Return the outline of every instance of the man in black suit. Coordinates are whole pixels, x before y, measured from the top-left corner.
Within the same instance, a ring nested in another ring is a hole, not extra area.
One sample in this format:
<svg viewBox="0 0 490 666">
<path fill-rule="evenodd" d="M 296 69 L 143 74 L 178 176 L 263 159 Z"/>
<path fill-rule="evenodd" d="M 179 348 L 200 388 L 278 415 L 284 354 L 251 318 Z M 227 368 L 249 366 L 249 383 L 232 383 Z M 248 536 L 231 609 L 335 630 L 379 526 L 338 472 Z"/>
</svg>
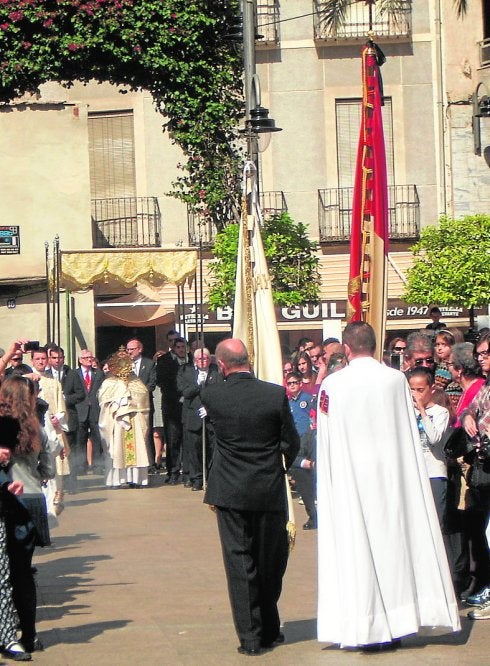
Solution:
<svg viewBox="0 0 490 666">
<path fill-rule="evenodd" d="M 94 357 L 90 350 L 86 349 L 81 351 L 79 358 L 79 367 L 76 372 L 84 390 L 84 399 L 76 404 L 76 408 L 78 419 L 78 427 L 75 451 L 75 469 L 72 473 L 76 474 L 87 470 L 87 440 L 90 436 L 93 448 L 93 465 L 103 472 L 104 469 L 104 460 L 98 423 L 100 409 L 97 397 L 98 391 L 105 377 L 104 373 L 99 368 L 93 369 L 92 364 Z"/>
<path fill-rule="evenodd" d="M 136 375 L 145 385 L 148 390 L 150 403 L 149 425 L 146 446 L 147 444 L 148 457 L 150 462 L 149 473 L 156 473 L 155 456 L 155 447 L 153 439 L 153 419 L 154 411 L 153 392 L 156 386 L 156 367 L 153 360 L 143 356 L 143 345 L 140 340 L 133 338 L 126 343 L 126 351 L 131 359 L 133 364 L 133 371 Z"/>
<path fill-rule="evenodd" d="M 67 417 L 68 431 L 66 434 L 71 452 L 76 446 L 76 441 L 78 426 L 78 418 L 75 406 L 85 398 L 85 394 L 83 386 L 77 373 L 64 363 L 65 358 L 63 348 L 53 345 L 49 349 L 49 365 L 44 374 L 60 381 L 67 410 Z"/>
<path fill-rule="evenodd" d="M 171 350 L 157 359 L 156 367 L 157 383 L 162 393 L 162 410 L 166 448 L 166 462 L 167 474 L 165 482 L 174 485 L 179 484 L 182 458 L 182 439 L 183 435 L 182 422 L 182 406 L 183 398 L 177 387 L 177 377 L 180 366 L 185 365 L 188 361 L 186 340 L 180 336 L 173 341 Z"/>
<path fill-rule="evenodd" d="M 242 341 L 235 339 L 221 341 L 216 350 L 217 364 L 225 379 L 224 383 L 207 386 L 201 393 L 201 399 L 216 432 L 216 442 L 204 502 L 216 507 L 218 525 L 222 547 L 234 622 L 240 640 L 239 653 L 253 655 L 284 640 L 280 630 L 280 621 L 277 606 L 288 556 L 286 477 L 282 459 L 283 454 L 288 468 L 298 454 L 300 441 L 289 409 L 285 388 L 258 380 L 251 374 L 247 351 Z"/>
<path fill-rule="evenodd" d="M 194 351 L 194 363 L 181 366 L 177 378 L 177 386 L 184 399 L 182 409 L 183 439 L 183 457 L 187 458 L 189 474 L 188 486 L 195 491 L 203 490 L 203 426 L 205 429 L 206 457 L 206 467 L 209 466 L 214 445 L 214 430 L 202 409 L 202 404 L 200 396 L 201 391 L 205 386 L 222 381 L 217 365 L 210 363 L 210 351 L 205 348 L 199 348 Z M 187 464 L 183 463 L 185 469 Z"/>
</svg>

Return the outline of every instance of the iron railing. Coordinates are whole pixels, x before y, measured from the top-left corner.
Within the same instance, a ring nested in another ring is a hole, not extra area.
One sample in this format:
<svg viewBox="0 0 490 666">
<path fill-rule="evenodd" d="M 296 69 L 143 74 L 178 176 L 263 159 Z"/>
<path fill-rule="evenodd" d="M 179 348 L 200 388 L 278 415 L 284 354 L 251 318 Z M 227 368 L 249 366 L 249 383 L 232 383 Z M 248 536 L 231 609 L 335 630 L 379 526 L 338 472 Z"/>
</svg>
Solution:
<svg viewBox="0 0 490 666">
<path fill-rule="evenodd" d="M 348 5 L 347 13 L 343 25 L 336 30 L 326 25 L 325 14 L 329 0 L 313 0 L 313 10 L 314 38 L 328 43 L 349 42 L 356 42 L 360 40 L 365 40 L 369 30 L 369 8 L 367 3 L 359 2 L 354 2 Z M 409 40 L 412 32 L 412 16 L 411 1 L 407 0 L 404 7 L 392 13 L 375 14 L 373 22 L 372 31 L 376 42 L 381 41 L 387 42 L 392 41 Z"/>
<path fill-rule="evenodd" d="M 187 213 L 189 246 L 196 247 L 202 244 L 202 247 L 208 248 L 213 246 L 216 234 L 216 226 L 211 222 L 205 219 L 198 213 L 193 212 L 188 206 Z M 283 191 L 267 191 L 259 193 L 259 201 L 263 217 L 269 217 L 273 215 L 279 214 L 288 210 L 285 197 Z M 232 223 L 238 220 L 233 217 L 229 217 Z"/>
<path fill-rule="evenodd" d="M 490 38 L 487 38 L 480 42 L 479 41 L 480 61 L 480 67 L 490 67 Z"/>
<path fill-rule="evenodd" d="M 321 242 L 344 242 L 350 240 L 352 211 L 353 187 L 323 189 L 318 191 L 319 225 L 319 234 Z M 420 232 L 420 203 L 416 185 L 396 185 L 388 187 L 389 223 L 389 239 L 408 240 L 415 240 L 419 238 Z"/>
<path fill-rule="evenodd" d="M 257 5 L 257 34 L 259 37 L 256 42 L 256 46 L 265 45 L 269 46 L 278 44 L 280 40 L 279 25 L 279 4 L 278 0 L 258 0 Z"/>
<path fill-rule="evenodd" d="M 93 248 L 130 247 L 159 247 L 161 235 L 161 215 L 157 197 L 119 197 L 106 199 L 92 199 L 91 204 Z"/>
<path fill-rule="evenodd" d="M 259 193 L 259 201 L 263 217 L 269 217 L 273 215 L 278 215 L 288 210 L 286 199 L 282 191 L 265 191 Z"/>
</svg>

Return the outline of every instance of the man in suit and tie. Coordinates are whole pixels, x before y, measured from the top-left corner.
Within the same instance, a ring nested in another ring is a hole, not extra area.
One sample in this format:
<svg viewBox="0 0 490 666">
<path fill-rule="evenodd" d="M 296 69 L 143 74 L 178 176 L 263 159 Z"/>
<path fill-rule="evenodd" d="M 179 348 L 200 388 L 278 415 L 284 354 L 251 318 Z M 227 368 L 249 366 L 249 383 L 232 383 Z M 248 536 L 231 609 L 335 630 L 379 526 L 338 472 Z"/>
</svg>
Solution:
<svg viewBox="0 0 490 666">
<path fill-rule="evenodd" d="M 76 404 L 76 408 L 78 419 L 78 427 L 75 451 L 75 470 L 72 470 L 72 474 L 87 472 L 87 440 L 90 436 L 93 447 L 93 465 L 101 471 L 105 470 L 104 460 L 98 423 L 100 409 L 97 397 L 98 391 L 105 377 L 104 373 L 100 369 L 91 367 L 95 356 L 89 349 L 83 349 L 79 357 L 79 367 L 76 372 L 84 390 L 84 399 Z"/>
<path fill-rule="evenodd" d="M 51 345 L 48 350 L 48 367 L 46 368 L 45 375 L 51 377 L 60 381 L 63 388 L 67 373 L 72 369 L 67 365 L 65 363 L 64 349 L 56 345 Z"/>
<path fill-rule="evenodd" d="M 200 348 L 193 351 L 194 363 L 181 366 L 177 378 L 177 387 L 184 399 L 182 409 L 183 439 L 183 457 L 187 461 L 183 463 L 184 469 L 188 468 L 189 472 L 188 486 L 194 491 L 203 490 L 203 427 L 205 428 L 206 460 L 206 467 L 209 466 L 214 445 L 214 430 L 202 409 L 202 404 L 200 396 L 201 391 L 205 386 L 222 381 L 217 365 L 210 363 L 211 358 L 209 350 L 205 348 Z"/>
<path fill-rule="evenodd" d="M 204 502 L 215 506 L 234 621 L 240 644 L 238 651 L 243 654 L 254 655 L 283 641 L 277 604 L 280 594 L 288 557 L 286 471 L 283 465 L 282 455 L 288 468 L 296 457 L 300 443 L 289 407 L 284 387 L 257 380 L 251 372 L 247 351 L 243 342 L 237 339 L 227 339 L 218 344 L 216 351 L 217 364 L 226 381 L 205 387 L 201 393 L 201 399 L 216 432 L 216 442 Z"/>
<path fill-rule="evenodd" d="M 147 448 L 150 465 L 148 472 L 153 474 L 157 472 L 155 456 L 155 447 L 153 439 L 153 421 L 154 411 L 153 392 L 156 386 L 156 367 L 153 360 L 143 356 L 144 347 L 140 340 L 133 338 L 126 343 L 126 351 L 132 361 L 133 367 L 133 371 L 136 375 L 145 385 L 148 390 L 150 403 L 149 425 L 147 439 Z"/>
</svg>

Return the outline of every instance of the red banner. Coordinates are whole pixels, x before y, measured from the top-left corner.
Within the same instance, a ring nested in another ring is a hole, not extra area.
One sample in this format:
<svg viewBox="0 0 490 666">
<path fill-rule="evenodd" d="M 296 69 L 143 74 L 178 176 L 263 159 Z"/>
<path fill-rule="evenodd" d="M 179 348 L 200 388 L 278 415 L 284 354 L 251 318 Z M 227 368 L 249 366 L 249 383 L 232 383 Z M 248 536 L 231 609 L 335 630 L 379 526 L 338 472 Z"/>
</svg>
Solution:
<svg viewBox="0 0 490 666">
<path fill-rule="evenodd" d="M 388 205 L 386 160 L 381 109 L 383 103 L 381 79 L 377 56 L 382 55 L 373 43 L 368 43 L 362 50 L 362 79 L 363 91 L 361 123 L 353 197 L 348 294 L 348 321 L 368 321 L 375 328 L 381 348 L 384 334 L 384 314 L 386 310 L 386 258 L 388 251 Z"/>
</svg>

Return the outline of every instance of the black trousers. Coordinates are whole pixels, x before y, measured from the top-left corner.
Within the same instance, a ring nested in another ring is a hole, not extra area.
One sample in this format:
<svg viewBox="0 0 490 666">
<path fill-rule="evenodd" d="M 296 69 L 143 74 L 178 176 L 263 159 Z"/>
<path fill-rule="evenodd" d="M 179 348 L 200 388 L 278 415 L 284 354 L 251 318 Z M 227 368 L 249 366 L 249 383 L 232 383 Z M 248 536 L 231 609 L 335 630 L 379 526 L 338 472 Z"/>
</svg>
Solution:
<svg viewBox="0 0 490 666">
<path fill-rule="evenodd" d="M 290 467 L 289 473 L 295 482 L 295 489 L 301 496 L 303 500 L 305 509 L 307 514 L 310 519 L 316 521 L 317 517 L 317 512 L 315 503 L 316 497 L 316 483 L 314 470 L 294 467 Z"/>
<path fill-rule="evenodd" d="M 189 476 L 189 480 L 193 483 L 202 484 L 203 480 L 203 445 L 202 430 L 196 432 L 184 428 L 183 435 L 183 469 L 188 470 Z M 206 468 L 208 471 L 210 464 L 214 446 L 214 430 L 207 427 L 205 436 L 206 452 Z"/>
<path fill-rule="evenodd" d="M 13 600 L 18 615 L 21 634 L 21 640 L 29 643 L 34 640 L 36 633 L 36 612 L 37 598 L 35 580 L 31 569 L 34 550 L 34 546 L 30 547 L 25 547 L 17 543 L 12 540 L 8 546 L 8 552 L 10 565 Z"/>
<path fill-rule="evenodd" d="M 276 639 L 280 631 L 280 620 L 277 605 L 282 589 L 282 579 L 286 569 L 288 556 L 288 541 L 286 527 L 287 516 L 285 512 L 265 511 L 242 511 L 217 507 L 217 517 L 233 618 L 236 630 L 242 646 L 249 649 L 259 648 L 261 644 L 270 644 Z"/>
<path fill-rule="evenodd" d="M 182 447 L 183 429 L 180 415 L 176 417 L 169 416 L 163 413 L 164 425 L 164 433 L 166 448 L 166 462 L 167 476 L 179 477 L 182 463 Z"/>
</svg>

